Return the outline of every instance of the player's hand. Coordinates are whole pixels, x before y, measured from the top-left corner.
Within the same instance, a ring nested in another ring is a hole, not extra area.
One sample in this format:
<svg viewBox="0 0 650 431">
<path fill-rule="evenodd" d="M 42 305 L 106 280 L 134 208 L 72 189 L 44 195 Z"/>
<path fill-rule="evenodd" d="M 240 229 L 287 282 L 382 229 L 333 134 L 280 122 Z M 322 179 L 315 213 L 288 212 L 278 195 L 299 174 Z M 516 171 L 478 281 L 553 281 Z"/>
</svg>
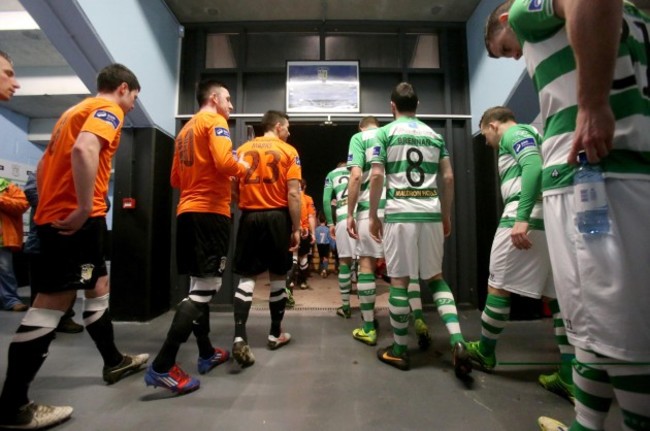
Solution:
<svg viewBox="0 0 650 431">
<path fill-rule="evenodd" d="M 310 243 L 311 245 L 315 244 L 315 235 L 314 233 L 310 233 Z"/>
<path fill-rule="evenodd" d="M 451 235 L 452 227 L 450 217 L 443 217 L 442 221 L 443 225 L 443 229 L 444 237 L 448 237 Z"/>
<path fill-rule="evenodd" d="M 291 235 L 291 241 L 289 251 L 293 253 L 293 252 L 297 252 L 299 247 L 301 236 L 301 230 L 294 230 Z"/>
<path fill-rule="evenodd" d="M 577 163 L 578 152 L 585 151 L 587 158 L 590 163 L 597 163 L 603 158 L 607 156 L 612 148 L 615 125 L 615 118 L 611 108 L 608 104 L 599 107 L 583 108 L 579 108 L 576 120 L 576 128 L 571 150 L 568 156 L 567 162 L 571 164 Z"/>
<path fill-rule="evenodd" d="M 381 243 L 383 239 L 383 225 L 380 219 L 376 217 L 370 217 L 369 222 L 369 232 L 372 239 L 378 243 Z"/>
<path fill-rule="evenodd" d="M 84 210 L 78 207 L 70 213 L 65 219 L 61 220 L 57 220 L 52 223 L 52 227 L 60 230 L 58 234 L 65 235 L 72 235 L 78 231 L 84 224 L 88 219 L 90 214 L 90 210 Z"/>
<path fill-rule="evenodd" d="M 532 243 L 528 235 L 528 222 L 516 221 L 511 231 L 511 240 L 515 248 L 522 250 L 526 250 L 532 248 Z"/>
<path fill-rule="evenodd" d="M 348 216 L 347 219 L 347 231 L 350 237 L 354 239 L 359 239 L 359 237 L 356 224 L 356 220 L 352 216 Z"/>
<path fill-rule="evenodd" d="M 336 237 L 336 230 L 334 225 L 333 225 L 329 227 L 330 231 L 330 235 L 335 241 Z"/>
</svg>

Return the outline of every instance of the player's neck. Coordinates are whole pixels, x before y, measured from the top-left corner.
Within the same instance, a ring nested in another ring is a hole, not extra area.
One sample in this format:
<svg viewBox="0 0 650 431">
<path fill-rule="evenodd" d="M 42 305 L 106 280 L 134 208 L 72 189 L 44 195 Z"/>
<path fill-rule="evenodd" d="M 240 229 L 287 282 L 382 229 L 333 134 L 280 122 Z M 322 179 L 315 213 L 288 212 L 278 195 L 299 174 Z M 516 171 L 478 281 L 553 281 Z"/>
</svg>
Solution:
<svg viewBox="0 0 650 431">
<path fill-rule="evenodd" d="M 395 117 L 396 119 L 405 118 L 415 118 L 416 116 L 416 112 L 396 112 Z"/>
<path fill-rule="evenodd" d="M 267 131 L 269 132 L 265 132 L 263 136 L 266 137 L 276 138 L 279 139 L 279 136 L 275 133 L 272 131 Z"/>
<path fill-rule="evenodd" d="M 216 107 L 209 104 L 206 104 L 199 109 L 199 112 L 203 112 L 216 113 L 214 114 L 218 113 Z"/>
</svg>

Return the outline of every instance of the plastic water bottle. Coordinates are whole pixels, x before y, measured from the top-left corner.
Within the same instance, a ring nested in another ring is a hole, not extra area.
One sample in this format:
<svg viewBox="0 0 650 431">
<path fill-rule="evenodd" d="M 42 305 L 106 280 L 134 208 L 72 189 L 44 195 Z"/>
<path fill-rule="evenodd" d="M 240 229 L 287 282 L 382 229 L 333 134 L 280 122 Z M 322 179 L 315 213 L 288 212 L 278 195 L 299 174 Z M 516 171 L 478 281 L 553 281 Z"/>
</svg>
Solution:
<svg viewBox="0 0 650 431">
<path fill-rule="evenodd" d="M 574 176 L 574 204 L 576 215 L 576 225 L 579 232 L 585 235 L 592 236 L 607 234 L 610 230 L 610 224 L 608 214 L 608 206 L 605 188 L 603 173 L 599 165 L 592 165 L 588 163 L 586 154 L 583 152 L 578 155 L 579 165 Z"/>
</svg>

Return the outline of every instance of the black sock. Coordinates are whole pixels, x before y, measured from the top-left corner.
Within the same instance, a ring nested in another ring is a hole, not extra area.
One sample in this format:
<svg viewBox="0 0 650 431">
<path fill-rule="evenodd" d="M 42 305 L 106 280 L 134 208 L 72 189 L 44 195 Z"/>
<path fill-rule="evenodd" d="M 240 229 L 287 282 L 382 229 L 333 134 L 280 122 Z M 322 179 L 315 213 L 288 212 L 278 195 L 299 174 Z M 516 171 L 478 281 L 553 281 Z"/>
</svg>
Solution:
<svg viewBox="0 0 650 431">
<path fill-rule="evenodd" d="M 236 297 L 235 296 L 234 303 L 234 309 L 235 331 L 235 338 L 242 338 L 246 343 L 247 341 L 246 325 L 252 303 L 252 301 L 244 301 Z"/>
<path fill-rule="evenodd" d="M 105 367 L 113 367 L 119 365 L 123 359 L 123 355 L 117 348 L 114 342 L 114 332 L 111 317 L 108 309 L 94 311 L 84 311 L 83 316 L 84 322 L 98 313 L 101 313 L 101 317 L 93 322 L 86 325 L 86 329 L 96 345 L 103 359 Z"/>
<path fill-rule="evenodd" d="M 210 329 L 209 316 L 209 303 L 195 303 L 202 313 L 199 318 L 193 322 L 193 332 L 196 338 L 197 345 L 199 352 L 199 356 L 204 359 L 208 359 L 214 355 L 214 348 L 209 338 Z"/>
<path fill-rule="evenodd" d="M 12 341 L 9 347 L 7 373 L 6 378 L 0 399 L 0 407 L 6 412 L 12 412 L 29 402 L 28 393 L 29 386 L 46 358 L 48 353 L 49 346 L 55 335 L 54 328 L 48 328 L 51 330 L 45 334 L 29 340 L 20 342 Z M 29 332 L 33 333 L 46 329 L 42 327 L 27 326 L 20 325 L 16 333 L 29 338 Z"/>
<path fill-rule="evenodd" d="M 152 364 L 153 370 L 159 373 L 164 373 L 169 371 L 174 365 L 176 361 L 176 357 L 181 344 L 187 341 L 188 337 L 192 333 L 195 320 L 199 319 L 201 315 L 201 311 L 195 302 L 189 299 L 184 299 L 179 305 L 176 311 L 165 341 L 160 351 Z"/>
<path fill-rule="evenodd" d="M 280 289 L 271 292 L 269 305 L 271 318 L 271 326 L 270 335 L 275 337 L 279 337 L 281 333 L 281 326 L 286 306 L 286 296 L 279 300 L 274 300 L 277 296 L 284 295 L 284 291 Z"/>
</svg>

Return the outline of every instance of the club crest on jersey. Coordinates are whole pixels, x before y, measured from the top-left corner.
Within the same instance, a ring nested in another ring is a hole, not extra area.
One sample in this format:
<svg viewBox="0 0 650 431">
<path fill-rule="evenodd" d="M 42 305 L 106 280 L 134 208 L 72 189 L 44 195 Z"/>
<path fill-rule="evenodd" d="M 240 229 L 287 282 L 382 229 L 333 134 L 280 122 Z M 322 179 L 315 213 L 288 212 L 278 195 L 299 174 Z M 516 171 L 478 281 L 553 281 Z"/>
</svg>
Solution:
<svg viewBox="0 0 650 431">
<path fill-rule="evenodd" d="M 532 12 L 538 12 L 542 10 L 543 6 L 544 0 L 530 0 L 529 7 L 528 5 L 528 10 Z"/>
<path fill-rule="evenodd" d="M 353 159 L 353 154 L 351 153 L 349 153 L 347 159 L 348 162 L 351 162 Z"/>
<path fill-rule="evenodd" d="M 112 113 L 108 111 L 102 110 L 97 110 L 94 115 L 94 117 L 104 121 L 112 125 L 114 129 L 118 128 L 120 124 L 120 121 L 117 116 Z"/>
<path fill-rule="evenodd" d="M 373 147 L 372 148 L 372 156 L 379 156 L 381 151 L 381 150 L 380 146 L 375 146 Z"/>
<path fill-rule="evenodd" d="M 301 166 L 301 162 L 299 156 L 296 156 L 295 158 L 295 162 L 297 166 Z"/>
<path fill-rule="evenodd" d="M 230 137 L 229 130 L 225 128 L 219 127 L 215 127 L 214 132 L 216 137 L 224 137 L 230 139 Z"/>
<path fill-rule="evenodd" d="M 91 280 L 94 267 L 94 265 L 92 264 L 84 264 L 80 266 L 80 282 L 82 283 L 86 283 Z"/>
<path fill-rule="evenodd" d="M 516 155 L 520 154 L 523 151 L 527 148 L 534 147 L 536 146 L 535 140 L 531 137 L 524 139 L 517 142 L 513 145 L 513 149 Z"/>
</svg>

